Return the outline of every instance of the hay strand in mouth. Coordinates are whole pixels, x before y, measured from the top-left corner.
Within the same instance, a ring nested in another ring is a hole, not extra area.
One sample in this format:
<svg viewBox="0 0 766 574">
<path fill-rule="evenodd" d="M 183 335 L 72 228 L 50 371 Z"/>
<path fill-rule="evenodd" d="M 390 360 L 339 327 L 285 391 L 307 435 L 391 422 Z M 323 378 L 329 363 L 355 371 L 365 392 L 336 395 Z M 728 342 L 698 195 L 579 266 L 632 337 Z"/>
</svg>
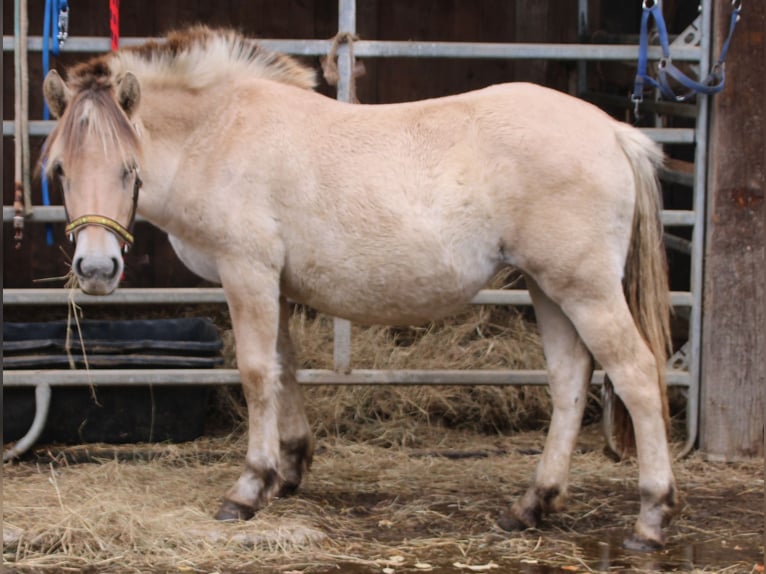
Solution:
<svg viewBox="0 0 766 574">
<path fill-rule="evenodd" d="M 68 289 L 67 306 L 67 324 L 65 346 L 70 369 L 75 370 L 77 366 L 72 353 L 72 323 L 74 323 L 82 354 L 82 358 L 92 399 L 97 406 L 102 406 L 98 401 L 96 390 L 92 380 L 88 358 L 80 321 L 84 314 L 83 310 L 75 301 L 75 296 L 79 289 L 79 283 L 77 278 L 70 268 L 64 288 Z"/>
</svg>

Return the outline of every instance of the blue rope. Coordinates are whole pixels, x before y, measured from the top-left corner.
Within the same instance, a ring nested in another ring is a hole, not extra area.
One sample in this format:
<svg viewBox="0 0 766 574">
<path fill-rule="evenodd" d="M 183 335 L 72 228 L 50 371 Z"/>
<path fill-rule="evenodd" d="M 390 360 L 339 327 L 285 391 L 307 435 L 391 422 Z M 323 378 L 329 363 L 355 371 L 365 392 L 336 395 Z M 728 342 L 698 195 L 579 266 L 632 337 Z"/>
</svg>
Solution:
<svg viewBox="0 0 766 574">
<path fill-rule="evenodd" d="M 42 57 L 43 77 L 47 76 L 50 66 L 50 53 L 57 57 L 68 32 L 68 0 L 46 0 L 43 24 L 42 47 Z M 51 204 L 47 177 L 43 177 L 41 184 L 43 205 L 47 206 Z M 51 247 L 54 242 L 52 224 L 46 224 L 46 242 Z M 43 99 L 43 120 L 50 120 L 50 111 L 47 104 Z M 55 30 L 56 38 L 51 41 Z"/>
<path fill-rule="evenodd" d="M 732 0 L 732 12 L 727 36 L 723 44 L 719 59 L 703 82 L 692 80 L 672 63 L 667 28 L 662 13 L 660 0 L 644 0 L 640 31 L 638 66 L 631 98 L 637 111 L 639 105 L 643 100 L 643 93 L 645 84 L 660 90 L 663 97 L 677 102 L 686 101 L 698 93 L 705 94 L 715 94 L 723 89 L 725 81 L 725 59 L 736 24 L 740 20 L 741 0 Z M 663 56 L 659 62 L 658 80 L 647 74 L 648 28 L 650 16 L 654 19 L 658 34 Z M 670 77 L 688 90 L 682 94 L 676 94 L 670 84 Z"/>
</svg>

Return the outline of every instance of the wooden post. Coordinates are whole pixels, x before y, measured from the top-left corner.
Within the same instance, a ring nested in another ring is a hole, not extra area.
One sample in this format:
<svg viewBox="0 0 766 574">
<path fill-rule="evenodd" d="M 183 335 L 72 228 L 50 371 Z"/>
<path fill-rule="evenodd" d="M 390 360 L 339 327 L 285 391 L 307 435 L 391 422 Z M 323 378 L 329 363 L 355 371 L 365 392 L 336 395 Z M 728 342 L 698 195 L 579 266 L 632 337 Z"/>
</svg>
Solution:
<svg viewBox="0 0 766 574">
<path fill-rule="evenodd" d="M 766 212 L 766 76 L 763 71 L 766 60 L 766 2 L 746 2 L 731 45 L 726 64 L 726 85 L 723 92 L 712 97 L 709 137 L 707 219 L 705 254 L 702 359 L 701 449 L 710 460 L 730 461 L 763 456 L 766 373 Z M 714 59 L 727 33 L 730 11 L 730 2 L 714 2 Z"/>
</svg>

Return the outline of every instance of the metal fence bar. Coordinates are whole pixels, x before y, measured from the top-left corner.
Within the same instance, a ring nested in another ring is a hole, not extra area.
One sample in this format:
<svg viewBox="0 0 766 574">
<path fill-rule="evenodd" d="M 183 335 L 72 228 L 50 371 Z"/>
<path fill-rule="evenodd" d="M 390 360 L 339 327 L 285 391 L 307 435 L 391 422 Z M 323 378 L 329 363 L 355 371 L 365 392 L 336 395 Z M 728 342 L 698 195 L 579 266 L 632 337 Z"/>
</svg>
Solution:
<svg viewBox="0 0 766 574">
<path fill-rule="evenodd" d="M 689 319 L 689 348 L 688 369 L 690 374 L 687 398 L 687 434 L 688 438 L 683 450 L 683 454 L 690 452 L 697 440 L 701 400 L 701 357 L 702 319 L 702 276 L 704 256 L 705 212 L 707 189 L 708 109 L 709 97 L 697 97 L 698 114 L 695 129 L 697 135 L 694 160 L 693 211 L 695 218 L 691 241 L 691 252 L 690 291 L 692 295 L 692 302 Z M 712 13 L 713 9 L 711 0 L 701 0 L 701 56 L 699 64 L 699 77 L 706 77 L 710 68 L 710 55 L 712 48 Z"/>
<path fill-rule="evenodd" d="M 165 305 L 182 304 L 226 304 L 225 296 L 222 288 L 122 288 L 109 295 L 103 296 L 88 295 L 76 290 L 59 288 L 31 289 L 18 289 L 8 288 L 3 290 L 3 304 L 11 306 L 40 305 L 66 305 L 70 300 L 78 305 L 114 305 L 159 304 Z M 476 305 L 499 305 L 530 306 L 531 300 L 528 291 L 520 289 L 483 289 L 469 303 Z M 670 304 L 674 307 L 690 307 L 694 303 L 690 292 L 670 292 Z"/>
<path fill-rule="evenodd" d="M 7 450 L 3 450 L 3 462 L 8 461 L 24 453 L 35 444 L 44 429 L 48 416 L 52 395 L 50 385 L 45 382 L 40 382 L 36 383 L 29 381 L 28 386 L 35 386 L 35 412 L 32 424 L 24 436 L 19 439 Z"/>
<path fill-rule="evenodd" d="M 690 354 L 689 371 L 669 371 L 668 384 L 688 387 L 688 451 L 696 440 L 699 405 L 702 242 L 704 234 L 705 177 L 707 129 L 707 98 L 701 96 L 698 100 L 697 121 L 695 129 L 643 129 L 658 143 L 695 144 L 694 197 L 692 211 L 664 211 L 661 217 L 665 226 L 693 226 L 691 249 L 692 266 L 690 291 L 671 293 L 671 305 L 690 309 Z M 368 58 L 444 58 L 573 60 L 582 63 L 590 60 L 633 61 L 637 55 L 636 45 L 612 44 L 479 43 L 361 41 L 354 42 L 354 56 Z M 335 370 L 298 370 L 298 382 L 308 384 L 545 384 L 547 377 L 544 371 L 474 371 L 426 370 L 422 371 L 350 370 L 350 323 L 336 319 Z M 4 371 L 4 386 L 36 385 L 49 380 L 51 385 L 100 384 L 238 384 L 238 371 L 219 369 L 209 371 L 191 370 L 129 371 Z M 78 292 L 72 296 L 77 304 L 200 303 L 225 303 L 223 292 L 220 288 L 204 289 L 122 289 L 107 297 L 91 297 Z M 702 0 L 702 46 L 674 46 L 674 60 L 684 62 L 699 62 L 702 76 L 710 65 L 712 6 L 710 0 Z M 72 293 L 64 289 L 4 289 L 4 305 L 66 304 Z M 302 56 L 326 55 L 332 45 L 332 40 L 295 39 L 266 40 L 258 42 L 267 49 Z M 522 290 L 483 290 L 471 302 L 475 304 L 530 305 L 529 294 Z M 339 78 L 338 99 L 348 100 L 353 79 L 353 64 L 347 44 L 338 48 Z M 64 52 L 107 52 L 110 47 L 108 37 L 70 37 Z M 339 0 L 339 32 L 355 33 L 356 28 L 356 0 Z M 63 207 L 37 207 L 31 222 L 64 221 Z M 48 135 L 55 122 L 31 121 L 28 134 L 36 137 Z M 587 4 L 580 0 L 579 5 L 580 29 L 587 24 Z M 35 52 L 43 49 L 40 36 L 28 38 L 28 49 Z M 139 45 L 150 38 L 123 38 L 123 46 Z M 3 137 L 15 135 L 13 123 L 3 121 Z M 13 36 L 3 36 L 3 51 L 13 50 Z M 653 46 L 648 49 L 651 60 L 661 58 L 660 47 Z M 12 220 L 13 208 L 3 207 L 3 221 Z M 593 383 L 603 382 L 603 372 L 596 372 Z"/>
<path fill-rule="evenodd" d="M 589 13 L 588 0 L 578 0 L 577 38 L 582 41 L 589 32 Z M 580 96 L 587 91 L 587 74 L 588 68 L 587 61 L 580 59 L 577 63 L 577 95 Z"/>
<path fill-rule="evenodd" d="M 345 373 L 351 369 L 351 323 L 347 320 L 335 317 L 333 321 L 333 365 L 336 372 Z M 353 73 L 354 63 L 348 43 L 339 44 L 337 53 L 338 61 L 338 74 L 337 99 L 348 103 L 353 99 L 352 95 L 355 90 Z M 339 0 L 338 34 L 352 36 L 356 33 L 356 0 Z"/>
<path fill-rule="evenodd" d="M 235 369 L 102 369 L 88 371 L 80 369 L 76 370 L 4 370 L 3 387 L 21 387 L 47 384 L 52 387 L 75 386 L 90 384 L 101 386 L 150 385 L 235 385 L 240 383 L 239 372 Z M 296 374 L 298 383 L 305 385 L 370 385 L 375 384 L 412 385 L 547 385 L 547 372 L 543 370 L 421 370 L 409 369 L 403 370 L 355 369 L 345 373 L 324 369 L 299 369 Z M 688 386 L 689 372 L 670 369 L 667 373 L 668 384 L 672 386 Z M 594 371 L 592 384 L 603 384 L 604 371 Z"/>
<path fill-rule="evenodd" d="M 625 44 L 478 43 L 456 42 L 381 41 L 360 40 L 354 44 L 355 56 L 369 58 L 465 58 L 488 59 L 529 59 L 634 61 L 639 52 L 635 45 Z M 265 39 L 256 41 L 266 49 L 301 56 L 317 56 L 327 54 L 332 44 L 332 40 L 298 39 Z M 110 38 L 77 36 L 68 38 L 62 51 L 94 53 L 110 51 Z M 698 62 L 702 56 L 699 47 L 674 47 L 673 57 L 675 61 Z M 121 47 L 136 46 L 156 37 L 127 37 L 120 40 Z M 28 40 L 28 50 L 33 51 L 42 51 L 42 37 L 32 35 Z M 649 59 L 658 60 L 662 57 L 660 46 L 650 46 L 648 52 Z M 3 51 L 12 51 L 13 36 L 3 36 Z"/>
<path fill-rule="evenodd" d="M 641 131 L 658 143 L 673 143 L 678 144 L 695 142 L 695 130 L 692 128 L 641 128 Z M 46 136 L 52 131 L 55 121 L 34 120 L 29 122 L 29 133 L 33 136 Z M 7 137 L 15 135 L 15 130 L 13 121 L 3 121 L 3 136 Z M 345 48 L 342 45 L 339 52 Z"/>
<path fill-rule="evenodd" d="M 47 223 L 60 223 L 65 221 L 65 212 L 63 206 L 46 206 L 38 205 L 33 207 L 33 215 L 26 221 L 30 222 Z M 661 215 L 663 225 L 673 227 L 685 227 L 692 226 L 698 223 L 697 216 L 695 211 L 680 210 L 664 210 Z M 7 206 L 3 206 L 3 222 L 9 222 L 13 220 L 13 207 Z M 136 222 L 147 222 L 143 217 L 137 215 Z"/>
</svg>

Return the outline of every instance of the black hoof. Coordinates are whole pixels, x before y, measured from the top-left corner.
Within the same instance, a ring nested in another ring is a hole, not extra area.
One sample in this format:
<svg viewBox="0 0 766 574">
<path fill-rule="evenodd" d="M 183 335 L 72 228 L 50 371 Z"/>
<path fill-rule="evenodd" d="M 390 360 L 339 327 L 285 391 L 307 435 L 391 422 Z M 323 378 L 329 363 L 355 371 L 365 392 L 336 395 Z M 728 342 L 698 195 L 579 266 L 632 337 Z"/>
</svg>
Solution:
<svg viewBox="0 0 766 574">
<path fill-rule="evenodd" d="M 253 508 L 235 502 L 225 498 L 214 518 L 221 521 L 248 520 L 254 516 L 255 512 Z"/>
<path fill-rule="evenodd" d="M 662 541 L 644 538 L 634 533 L 634 534 L 624 540 L 623 545 L 626 549 L 635 551 L 646 552 L 653 552 L 664 549 L 664 545 Z"/>
<path fill-rule="evenodd" d="M 299 483 L 289 482 L 284 482 L 281 486 L 278 492 L 277 497 L 284 498 L 289 497 L 295 494 L 299 487 Z"/>
<path fill-rule="evenodd" d="M 503 530 L 511 532 L 522 531 L 532 527 L 531 525 L 527 524 L 518 518 L 511 509 L 507 509 L 502 511 L 497 521 L 498 526 Z"/>
</svg>

